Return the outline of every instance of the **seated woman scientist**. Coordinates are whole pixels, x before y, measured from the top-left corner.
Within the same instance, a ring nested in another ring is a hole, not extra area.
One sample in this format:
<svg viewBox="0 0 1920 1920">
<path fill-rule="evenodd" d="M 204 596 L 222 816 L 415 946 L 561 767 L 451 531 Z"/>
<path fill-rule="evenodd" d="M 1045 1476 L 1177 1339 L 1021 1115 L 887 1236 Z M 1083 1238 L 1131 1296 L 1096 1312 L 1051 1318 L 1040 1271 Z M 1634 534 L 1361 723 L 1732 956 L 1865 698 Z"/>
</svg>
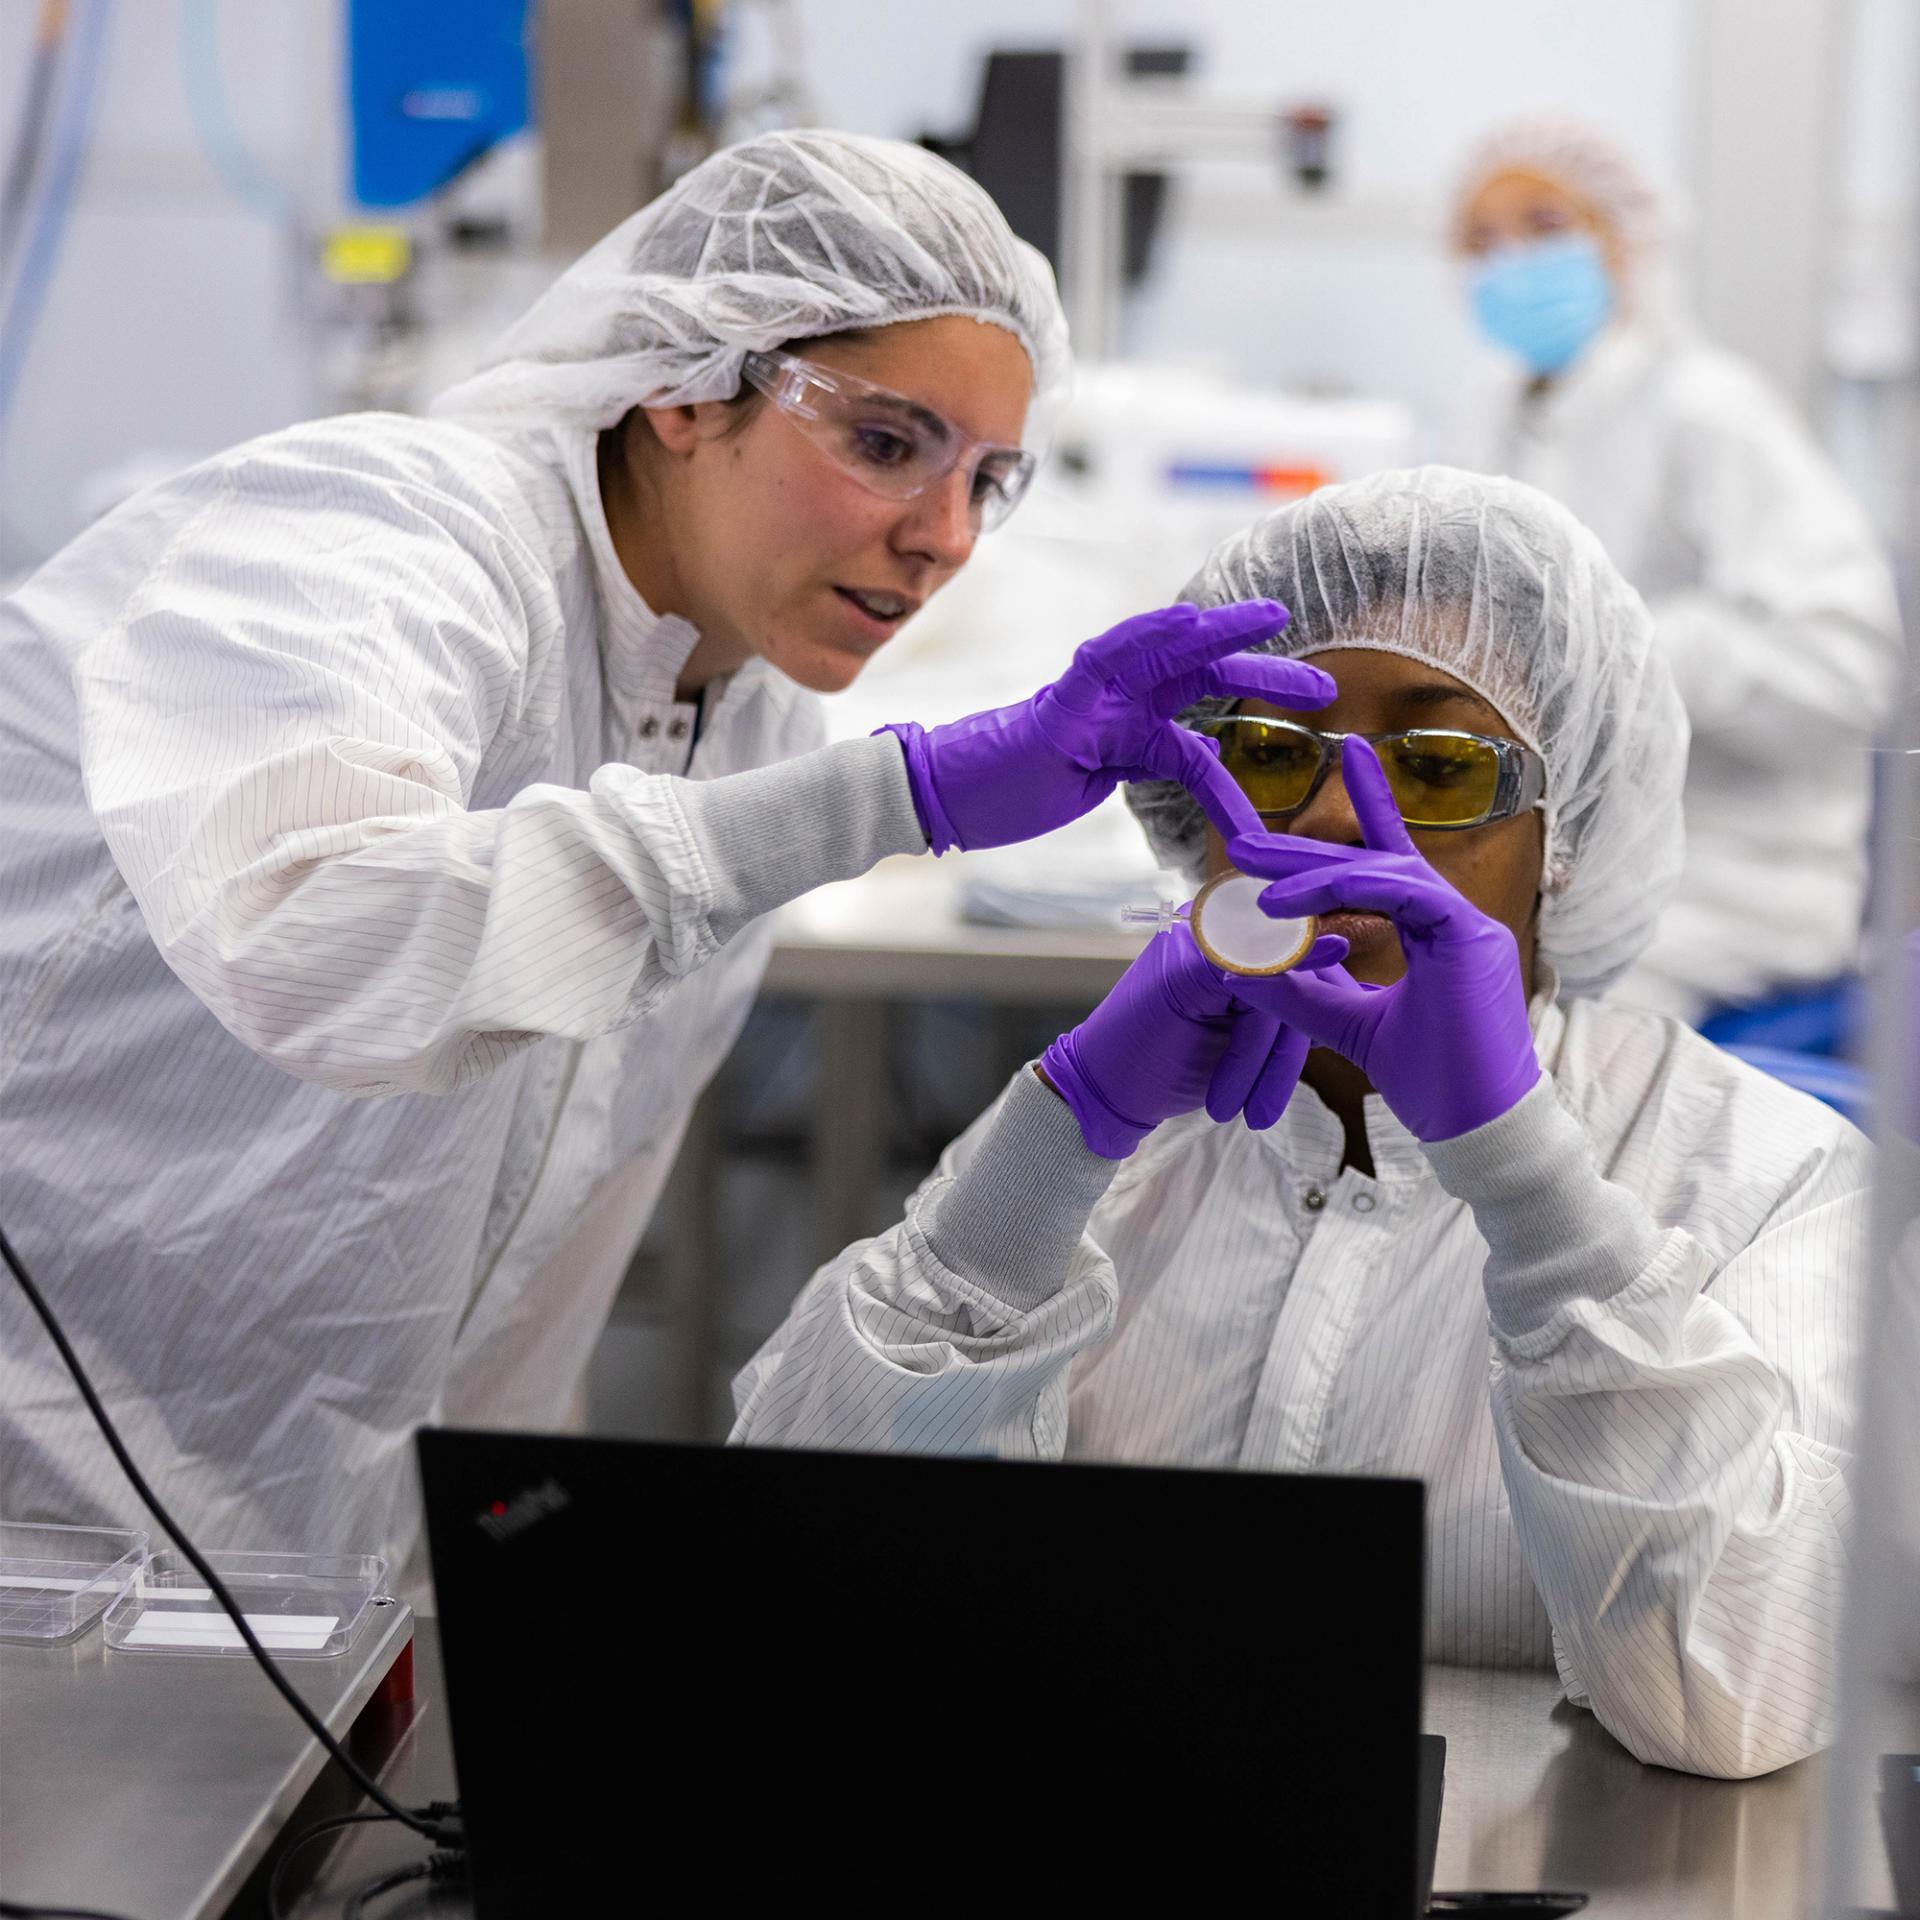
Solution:
<svg viewBox="0 0 1920 1920">
<path fill-rule="evenodd" d="M 1313 704 L 1332 690 L 1319 670 L 1271 660 L 1218 664 L 1278 623 L 1274 606 L 1146 615 L 1087 645 L 1058 683 L 1004 713 L 827 748 L 815 691 L 843 687 L 1018 497 L 1067 362 L 1052 277 L 972 181 L 915 147 L 814 132 L 768 135 L 716 155 L 584 256 L 428 420 L 364 414 L 301 425 L 234 450 L 136 497 L 57 555 L 0 610 L 0 1224 L 66 1324 L 134 1453 L 203 1545 L 409 1555 L 418 1532 L 409 1437 L 425 1421 L 548 1425 L 564 1412 L 697 1096 L 738 1031 L 768 955 L 767 909 L 894 852 L 993 844 L 1049 830 L 1147 770 L 1239 797 L 1203 744 L 1167 718 L 1211 685 Z M 131 1496 L 20 1294 L 0 1281 L 0 1512 L 70 1522 L 127 1516 Z"/>
<path fill-rule="evenodd" d="M 824 1266 L 736 1385 L 736 1440 L 1417 1476 L 1428 1484 L 1429 1654 L 1443 1662 L 1548 1667 L 1639 1758 L 1710 1775 L 1747 1776 L 1792 1762 L 1828 1740 L 1846 1519 L 1855 1295 L 1865 1251 L 1869 1149 L 1841 1117 L 1720 1052 L 1676 1020 L 1595 997 L 1644 949 L 1679 869 L 1686 722 L 1642 604 L 1568 512 L 1526 486 L 1435 467 L 1332 487 L 1273 513 L 1219 547 L 1187 591 L 1201 605 L 1272 593 L 1294 616 L 1275 649 L 1325 666 L 1340 692 L 1321 717 L 1216 701 L 1200 712 L 1265 820 L 1288 828 L 1222 843 L 1175 788 L 1128 789 L 1165 863 L 1270 876 L 1274 911 L 1323 916 L 1304 970 L 1258 979 L 1216 972 L 1181 926 L 1157 934 L 1103 1004 L 1050 1048 L 948 1152 L 895 1228 Z"/>
<path fill-rule="evenodd" d="M 1467 263 L 1474 315 L 1514 370 L 1484 407 L 1462 451 L 1467 463 L 1540 485 L 1584 520 L 1646 602 L 1691 719 L 1685 883 L 1622 993 L 1686 1018 L 1830 978 L 1854 967 L 1866 893 L 1873 731 L 1891 696 L 1902 650 L 1891 572 L 1866 518 L 1788 404 L 1752 366 L 1711 344 L 1683 317 L 1665 271 L 1665 218 L 1654 194 L 1619 148 L 1578 125 L 1523 123 L 1494 134 L 1466 163 L 1457 195 L 1453 242 Z"/>
</svg>

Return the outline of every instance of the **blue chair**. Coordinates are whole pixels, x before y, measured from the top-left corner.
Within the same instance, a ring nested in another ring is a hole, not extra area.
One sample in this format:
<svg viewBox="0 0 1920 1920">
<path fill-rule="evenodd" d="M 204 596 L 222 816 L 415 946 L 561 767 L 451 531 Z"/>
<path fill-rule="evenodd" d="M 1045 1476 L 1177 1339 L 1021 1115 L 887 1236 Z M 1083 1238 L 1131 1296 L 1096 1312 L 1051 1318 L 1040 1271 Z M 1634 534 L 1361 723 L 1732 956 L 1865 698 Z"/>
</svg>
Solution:
<svg viewBox="0 0 1920 1920">
<path fill-rule="evenodd" d="M 1856 976 L 1847 976 L 1755 1004 L 1718 1008 L 1698 1022 L 1698 1031 L 1717 1044 L 1737 1052 L 1747 1047 L 1839 1060 L 1851 1055 L 1866 1031 L 1868 998 L 1865 983 Z"/>
<path fill-rule="evenodd" d="M 1871 1112 L 1872 1080 L 1864 1069 L 1847 1061 L 1771 1046 L 1721 1043 L 1727 1052 L 1779 1080 L 1823 1102 L 1863 1129 L 1868 1125 Z"/>
</svg>

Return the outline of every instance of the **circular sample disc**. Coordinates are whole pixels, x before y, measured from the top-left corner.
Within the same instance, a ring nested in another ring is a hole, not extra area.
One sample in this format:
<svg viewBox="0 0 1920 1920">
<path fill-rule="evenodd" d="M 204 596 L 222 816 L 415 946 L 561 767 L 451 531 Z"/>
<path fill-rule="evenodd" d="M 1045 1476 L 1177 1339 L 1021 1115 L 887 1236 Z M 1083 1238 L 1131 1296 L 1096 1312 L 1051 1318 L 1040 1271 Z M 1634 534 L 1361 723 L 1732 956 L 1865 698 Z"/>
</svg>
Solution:
<svg viewBox="0 0 1920 1920">
<path fill-rule="evenodd" d="M 1210 962 L 1229 972 L 1252 975 L 1282 973 L 1303 959 L 1313 944 L 1318 930 L 1314 918 L 1274 918 L 1263 911 L 1257 901 L 1268 882 L 1237 872 L 1228 872 L 1208 883 L 1196 897 L 1191 908 L 1190 925 L 1196 942 Z"/>
</svg>

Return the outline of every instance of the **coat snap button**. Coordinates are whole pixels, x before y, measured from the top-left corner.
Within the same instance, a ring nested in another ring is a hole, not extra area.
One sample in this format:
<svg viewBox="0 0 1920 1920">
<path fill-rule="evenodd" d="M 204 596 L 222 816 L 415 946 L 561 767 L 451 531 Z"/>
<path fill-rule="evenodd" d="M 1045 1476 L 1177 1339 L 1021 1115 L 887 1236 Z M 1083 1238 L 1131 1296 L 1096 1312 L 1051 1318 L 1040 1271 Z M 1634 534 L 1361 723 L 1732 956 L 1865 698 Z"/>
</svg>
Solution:
<svg viewBox="0 0 1920 1920">
<path fill-rule="evenodd" d="M 1374 1196 L 1365 1192 L 1359 1192 L 1354 1195 L 1352 1201 L 1353 1210 L 1360 1213 L 1369 1213 L 1375 1209 L 1376 1201 Z"/>
<path fill-rule="evenodd" d="M 656 736 L 659 730 L 659 722 L 657 718 L 649 716 L 641 724 L 638 730 L 640 738 L 650 740 Z"/>
<path fill-rule="evenodd" d="M 1303 1205 L 1308 1211 L 1316 1213 L 1324 1208 L 1327 1195 L 1317 1186 L 1309 1186 L 1303 1197 Z"/>
</svg>

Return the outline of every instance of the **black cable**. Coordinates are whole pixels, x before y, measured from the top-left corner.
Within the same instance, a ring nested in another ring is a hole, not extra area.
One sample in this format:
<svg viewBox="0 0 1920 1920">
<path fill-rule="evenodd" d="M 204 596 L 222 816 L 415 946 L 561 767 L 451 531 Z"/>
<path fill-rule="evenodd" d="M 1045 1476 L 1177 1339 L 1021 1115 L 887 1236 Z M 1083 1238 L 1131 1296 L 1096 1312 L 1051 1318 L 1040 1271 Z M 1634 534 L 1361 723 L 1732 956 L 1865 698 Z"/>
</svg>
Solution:
<svg viewBox="0 0 1920 1920">
<path fill-rule="evenodd" d="M 348 1896 L 342 1910 L 342 1920 L 363 1920 L 366 1903 L 400 1886 L 421 1880 L 464 1883 L 466 1869 L 464 1856 L 456 1851 L 436 1851 L 428 1860 L 391 1870 L 353 1890 Z"/>
<path fill-rule="evenodd" d="M 427 1862 L 419 1862 L 404 1868 L 392 1870 L 352 1892 L 342 1908 L 342 1920 L 361 1920 L 367 1902 L 399 1886 L 429 1877 L 431 1869 Z"/>
<path fill-rule="evenodd" d="M 314 1841 L 356 1824 L 389 1822 L 394 1816 L 380 1810 L 360 1810 L 326 1818 L 305 1829 L 285 1843 L 268 1883 L 266 1899 L 269 1920 L 288 1920 L 281 1902 L 282 1880 L 293 1857 Z M 440 1820 L 458 1816 L 458 1802 L 432 1802 L 425 1808 L 414 1810 L 424 1819 Z"/>
<path fill-rule="evenodd" d="M 282 1881 L 294 1856 L 316 1840 L 355 1824 L 388 1822 L 392 1816 L 381 1810 L 353 1812 L 328 1818 L 314 1824 L 286 1843 L 270 1877 L 266 1894 L 266 1903 L 269 1920 L 289 1920 L 281 1903 Z"/>
<path fill-rule="evenodd" d="M 342 1920 L 362 1920 L 366 1902 L 402 1885 L 429 1877 L 431 1867 L 425 1862 L 418 1862 L 403 1868 L 391 1870 L 349 1894 L 342 1910 Z"/>
<path fill-rule="evenodd" d="M 0 1229 L 0 1255 L 46 1329 L 120 1467 L 142 1500 L 234 1623 L 246 1647 L 287 1703 L 357 1788 L 388 1815 L 435 1844 L 457 1848 L 464 1844 L 459 1828 L 420 1818 L 397 1803 L 351 1756 L 273 1663 L 228 1589 L 154 1493 L 130 1455 L 52 1311 Z"/>
</svg>

